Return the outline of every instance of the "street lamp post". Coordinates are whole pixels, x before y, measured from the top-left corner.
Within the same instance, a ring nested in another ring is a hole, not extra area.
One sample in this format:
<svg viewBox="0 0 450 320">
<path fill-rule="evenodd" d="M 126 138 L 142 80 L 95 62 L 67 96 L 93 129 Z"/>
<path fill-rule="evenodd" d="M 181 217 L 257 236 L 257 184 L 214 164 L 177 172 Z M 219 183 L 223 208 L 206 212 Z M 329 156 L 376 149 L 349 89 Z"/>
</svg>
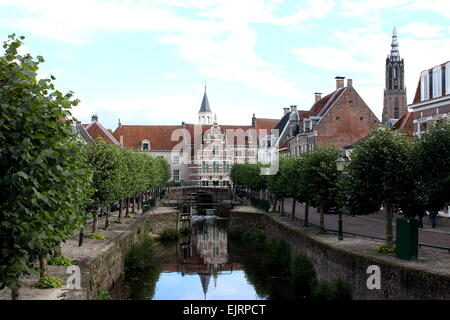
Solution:
<svg viewBox="0 0 450 320">
<path fill-rule="evenodd" d="M 348 157 L 344 156 L 343 158 L 342 154 L 343 150 L 339 150 L 339 155 L 336 161 L 335 160 L 336 164 L 337 170 L 339 173 L 339 177 L 340 179 L 345 168 L 349 161 Z M 338 223 L 338 240 L 343 240 L 343 226 L 342 213 L 341 208 L 338 208 L 338 216 L 339 214 Z"/>
</svg>

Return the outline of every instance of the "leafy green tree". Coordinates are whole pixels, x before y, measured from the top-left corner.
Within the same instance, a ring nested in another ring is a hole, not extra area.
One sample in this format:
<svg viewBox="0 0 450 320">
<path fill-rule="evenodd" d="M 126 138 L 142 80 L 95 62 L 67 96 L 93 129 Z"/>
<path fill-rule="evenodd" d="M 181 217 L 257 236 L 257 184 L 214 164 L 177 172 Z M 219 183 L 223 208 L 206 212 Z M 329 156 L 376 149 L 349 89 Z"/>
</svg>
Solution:
<svg viewBox="0 0 450 320">
<path fill-rule="evenodd" d="M 66 240 L 81 224 L 82 213 L 89 200 L 87 193 L 90 174 L 83 167 L 84 156 L 73 133 L 70 109 L 79 102 L 73 99 L 73 93 L 63 94 L 56 90 L 52 81 L 56 78 L 37 80 L 37 72 L 44 59 L 39 56 L 35 60 L 30 54 L 20 55 L 18 51 L 24 37 L 17 38 L 13 33 L 4 44 L 5 53 L 0 58 L 0 188 L 0 243 L 2 259 L 0 261 L 0 288 L 8 287 L 12 288 L 12 299 L 19 298 L 20 276 L 30 272 L 38 258 L 46 257 L 61 242 Z"/>
<path fill-rule="evenodd" d="M 97 229 L 97 216 L 98 208 L 106 207 L 107 213 L 105 223 L 105 228 L 108 228 L 109 224 L 109 205 L 120 198 L 121 193 L 120 186 L 120 172 L 122 165 L 119 149 L 115 146 L 106 143 L 102 140 L 98 140 L 96 144 L 87 144 L 85 147 L 85 151 L 87 158 L 88 167 L 93 176 L 92 180 L 94 191 L 92 198 L 92 204 L 90 208 L 92 212 L 93 216 L 92 232 L 95 233 Z"/>
<path fill-rule="evenodd" d="M 336 166 L 336 158 L 339 156 L 337 150 L 331 147 L 323 147 L 304 155 L 301 167 L 300 175 L 302 178 L 303 189 L 301 189 L 301 194 L 303 197 L 305 189 L 307 190 L 311 204 L 319 209 L 320 217 L 320 232 L 325 232 L 324 219 L 324 213 L 327 208 L 334 207 L 336 206 L 337 179 L 338 173 Z"/>
<path fill-rule="evenodd" d="M 414 175 L 419 196 L 423 204 L 425 210 L 437 211 L 450 204 L 450 172 L 448 168 L 450 161 L 450 124 L 442 121 L 436 121 L 432 128 L 421 136 L 411 153 L 411 161 L 412 171 Z"/>
<path fill-rule="evenodd" d="M 392 225 L 393 213 L 400 211 L 402 204 L 409 203 L 414 200 L 410 192 L 411 188 L 414 184 L 410 169 L 410 156 L 413 143 L 410 139 L 405 138 L 401 133 L 384 128 L 379 128 L 357 145 L 351 155 L 351 160 L 344 173 L 344 177 L 341 181 L 341 190 L 344 195 L 339 197 L 344 200 L 346 208 L 351 215 L 364 215 L 378 212 L 382 205 L 386 210 L 386 245 L 391 248 L 393 244 L 393 229 Z"/>
<path fill-rule="evenodd" d="M 275 195 L 275 199 L 272 211 L 276 210 L 277 199 L 281 199 L 282 203 L 281 209 L 283 216 L 285 212 L 284 207 L 284 198 L 289 196 L 286 179 L 287 175 L 288 166 L 291 166 L 291 161 L 284 157 L 279 158 L 279 167 L 277 173 L 273 175 L 267 176 L 267 188 L 271 194 Z"/>
</svg>

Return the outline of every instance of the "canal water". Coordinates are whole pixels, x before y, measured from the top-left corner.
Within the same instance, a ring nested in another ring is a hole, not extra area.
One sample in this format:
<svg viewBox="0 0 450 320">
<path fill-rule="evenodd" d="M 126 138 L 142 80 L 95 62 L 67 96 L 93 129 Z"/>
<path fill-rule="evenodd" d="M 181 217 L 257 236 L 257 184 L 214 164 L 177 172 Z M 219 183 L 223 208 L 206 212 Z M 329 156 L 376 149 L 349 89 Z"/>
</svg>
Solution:
<svg viewBox="0 0 450 320">
<path fill-rule="evenodd" d="M 134 258 L 128 259 L 127 264 L 141 264 L 142 268 L 136 269 L 129 265 L 125 268 L 125 275 L 111 290 L 113 299 L 191 300 L 245 300 L 284 299 L 293 300 L 309 298 L 311 294 L 308 283 L 312 283 L 314 272 L 301 271 L 300 279 L 303 285 L 293 284 L 292 277 L 295 273 L 289 271 L 292 265 L 289 247 L 280 241 L 270 241 L 262 235 L 257 236 L 243 235 L 228 229 L 228 219 L 216 216 L 193 216 L 190 232 L 179 240 L 170 242 L 156 241 L 153 247 L 142 252 L 136 251 Z"/>
</svg>

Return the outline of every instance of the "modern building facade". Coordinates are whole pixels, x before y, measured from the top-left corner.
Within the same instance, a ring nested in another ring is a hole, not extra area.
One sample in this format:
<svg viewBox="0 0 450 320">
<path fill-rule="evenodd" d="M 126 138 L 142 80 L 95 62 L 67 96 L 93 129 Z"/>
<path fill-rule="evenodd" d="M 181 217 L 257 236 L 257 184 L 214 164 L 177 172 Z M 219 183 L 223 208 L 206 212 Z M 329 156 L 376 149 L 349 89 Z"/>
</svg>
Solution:
<svg viewBox="0 0 450 320">
<path fill-rule="evenodd" d="M 413 115 L 413 128 L 415 136 L 419 136 L 430 128 L 435 120 L 442 119 L 449 122 L 450 106 L 450 60 L 427 70 L 421 72 L 413 103 L 409 107 Z"/>
</svg>

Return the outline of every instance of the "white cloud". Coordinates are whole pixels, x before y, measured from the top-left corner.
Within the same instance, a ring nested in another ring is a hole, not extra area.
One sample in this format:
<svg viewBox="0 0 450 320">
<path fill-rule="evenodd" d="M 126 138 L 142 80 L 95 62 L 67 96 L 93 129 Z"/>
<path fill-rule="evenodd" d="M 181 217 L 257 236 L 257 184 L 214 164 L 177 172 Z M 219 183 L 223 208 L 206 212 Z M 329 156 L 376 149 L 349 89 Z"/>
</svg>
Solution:
<svg viewBox="0 0 450 320">
<path fill-rule="evenodd" d="M 406 36 L 418 38 L 435 38 L 444 36 L 444 31 L 445 33 L 446 26 L 436 25 L 432 25 L 425 22 L 417 22 L 406 25 L 398 30 L 399 34 Z"/>
<path fill-rule="evenodd" d="M 17 17 L 11 16 L 7 24 L 34 34 L 76 44 L 81 44 L 91 40 L 97 33 L 130 30 L 159 32 L 161 41 L 176 44 L 183 59 L 196 67 L 199 72 L 210 77 L 245 84 L 265 94 L 279 96 L 299 97 L 300 93 L 293 83 L 285 79 L 282 67 L 271 64 L 257 56 L 255 49 L 257 38 L 251 24 L 256 23 L 265 23 L 283 26 L 294 26 L 299 23 L 315 18 L 322 18 L 329 14 L 334 5 L 333 0 L 311 0 L 297 8 L 297 11 L 285 16 L 276 16 L 275 12 L 280 1 L 268 2 L 257 0 L 239 1 L 241 0 L 213 1 L 200 0 L 180 1 L 176 0 L 151 2 L 138 0 L 122 1 L 79 0 L 75 1 L 43 0 L 39 1 L 15 0 L 2 0 L 0 5 L 16 8 L 21 14 Z M 183 16 L 175 9 L 185 8 L 190 10 L 190 15 Z"/>
<path fill-rule="evenodd" d="M 332 38 L 336 41 L 326 46 L 316 47 L 303 47 L 292 49 L 303 63 L 314 67 L 332 71 L 342 76 L 353 77 L 354 85 L 368 105 L 372 108 L 376 115 L 381 118 L 385 73 L 385 59 L 390 50 L 391 36 L 380 31 L 368 33 L 353 29 L 346 32 L 334 32 Z M 399 30 L 399 43 L 400 55 L 405 61 L 405 80 L 408 103 L 412 102 L 416 89 L 420 72 L 441 63 L 450 60 L 450 39 L 419 39 Z M 409 27 L 405 30 L 411 29 L 414 27 Z"/>
</svg>

